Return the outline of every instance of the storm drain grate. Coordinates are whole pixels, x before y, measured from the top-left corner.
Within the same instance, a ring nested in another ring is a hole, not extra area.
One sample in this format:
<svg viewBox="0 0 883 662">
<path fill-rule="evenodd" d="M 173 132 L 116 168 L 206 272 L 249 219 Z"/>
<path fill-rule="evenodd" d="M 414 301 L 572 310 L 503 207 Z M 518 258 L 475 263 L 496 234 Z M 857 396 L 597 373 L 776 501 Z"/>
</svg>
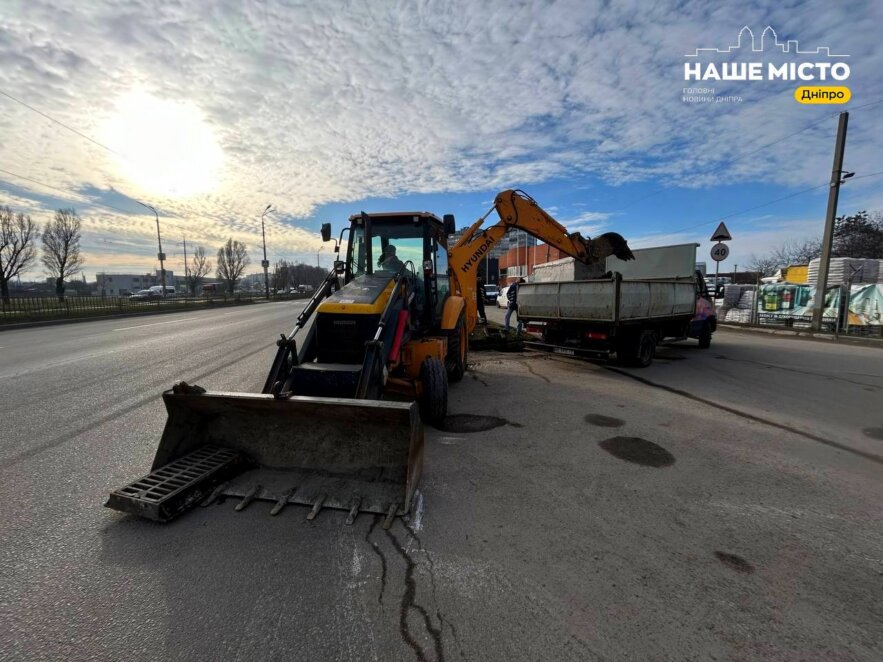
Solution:
<svg viewBox="0 0 883 662">
<path fill-rule="evenodd" d="M 231 477 L 245 468 L 244 458 L 237 452 L 226 448 L 205 446 L 152 472 L 148 475 L 111 493 L 106 506 L 164 522 L 171 519 L 203 497 L 218 483 Z"/>
</svg>

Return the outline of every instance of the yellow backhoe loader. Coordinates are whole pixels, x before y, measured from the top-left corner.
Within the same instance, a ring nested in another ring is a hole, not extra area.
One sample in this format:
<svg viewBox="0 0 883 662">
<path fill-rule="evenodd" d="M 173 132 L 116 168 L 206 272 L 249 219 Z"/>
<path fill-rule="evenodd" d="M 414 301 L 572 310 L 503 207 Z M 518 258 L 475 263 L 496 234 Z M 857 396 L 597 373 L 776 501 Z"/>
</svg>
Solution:
<svg viewBox="0 0 883 662">
<path fill-rule="evenodd" d="M 519 228 L 587 263 L 602 260 L 612 254 L 625 260 L 633 257 L 623 237 L 612 232 L 591 240 L 569 232 L 522 192 L 509 190 L 496 196 L 494 207 L 467 229 L 453 248 L 446 243 L 455 229 L 453 216 L 438 217 L 428 212 L 363 213 L 351 216 L 335 243 L 335 253 L 347 248 L 298 317 L 293 331 L 277 340 L 278 349 L 261 394 L 210 392 L 182 381 L 162 395 L 169 416 L 149 475 L 111 493 L 106 506 L 165 522 L 197 504 L 208 505 L 224 498 L 236 499 L 236 511 L 256 502 L 270 502 L 270 515 L 278 515 L 289 503 L 310 506 L 308 519 L 314 519 L 323 507 L 348 510 L 347 525 L 361 512 L 384 514 L 386 527 L 409 510 L 421 474 L 423 458 L 423 422 L 438 426 L 446 416 L 448 383 L 461 380 L 466 369 L 469 335 L 477 321 L 476 294 L 477 268 L 485 254 L 511 228 Z M 494 208 L 501 220 L 483 231 L 479 228 Z M 332 241 L 330 224 L 322 225 L 322 240 Z"/>
</svg>

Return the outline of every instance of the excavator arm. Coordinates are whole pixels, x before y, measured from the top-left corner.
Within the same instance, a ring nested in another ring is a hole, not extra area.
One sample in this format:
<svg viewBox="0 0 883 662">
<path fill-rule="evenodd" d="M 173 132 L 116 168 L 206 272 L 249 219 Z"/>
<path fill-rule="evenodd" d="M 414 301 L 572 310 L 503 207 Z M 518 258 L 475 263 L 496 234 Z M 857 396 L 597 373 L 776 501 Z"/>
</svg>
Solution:
<svg viewBox="0 0 883 662">
<path fill-rule="evenodd" d="M 477 322 L 476 295 L 478 264 L 509 229 L 519 229 L 587 264 L 597 263 L 612 255 L 624 260 L 635 259 L 625 239 L 617 233 L 605 233 L 593 239 L 582 237 L 579 232 L 568 233 L 567 229 L 539 206 L 535 200 L 521 190 L 506 190 L 496 196 L 493 208 L 499 216 L 499 222 L 485 229 L 480 229 L 491 210 L 467 229 L 456 244 L 448 250 L 453 291 L 465 299 L 467 327 L 471 334 Z"/>
</svg>

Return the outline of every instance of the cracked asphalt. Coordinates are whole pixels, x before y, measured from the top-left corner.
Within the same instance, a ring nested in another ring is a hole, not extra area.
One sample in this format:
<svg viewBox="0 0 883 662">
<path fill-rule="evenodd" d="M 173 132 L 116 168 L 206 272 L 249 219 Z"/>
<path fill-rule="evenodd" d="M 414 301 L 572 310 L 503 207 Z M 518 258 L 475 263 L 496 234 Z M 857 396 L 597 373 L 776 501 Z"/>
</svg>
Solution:
<svg viewBox="0 0 883 662">
<path fill-rule="evenodd" d="M 193 511 L 167 526 L 146 522 L 101 507 L 108 491 L 146 473 L 166 417 L 159 393 L 180 378 L 217 390 L 258 391 L 273 355 L 275 336 L 289 328 L 301 306 L 286 302 L 145 318 L 100 321 L 0 333 L 0 623 L 0 659 L 453 660 L 881 659 L 883 655 L 883 434 L 883 353 L 875 349 L 720 331 L 707 353 L 689 343 L 663 348 L 651 369 L 614 371 L 607 366 L 533 354 L 472 353 L 466 378 L 452 389 L 446 431 L 428 429 L 420 509 L 385 532 L 378 519 L 362 514 L 350 528 L 342 524 L 346 513 L 325 511 L 312 523 L 294 506 L 271 518 L 258 503 L 238 514 L 229 502 Z"/>
</svg>

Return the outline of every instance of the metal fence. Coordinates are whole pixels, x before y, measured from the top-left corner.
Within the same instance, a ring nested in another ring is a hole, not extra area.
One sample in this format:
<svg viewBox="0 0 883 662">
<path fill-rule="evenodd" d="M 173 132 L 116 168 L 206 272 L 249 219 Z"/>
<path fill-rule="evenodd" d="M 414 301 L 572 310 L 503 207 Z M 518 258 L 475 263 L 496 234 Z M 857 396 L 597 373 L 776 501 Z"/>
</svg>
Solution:
<svg viewBox="0 0 883 662">
<path fill-rule="evenodd" d="M 139 300 L 124 296 L 67 296 L 60 300 L 58 297 L 11 297 L 5 300 L 0 300 L 0 325 L 55 319 L 89 317 L 123 314 L 160 312 L 177 310 L 204 309 L 220 306 L 255 303 L 265 299 L 263 295 L 239 293 L 230 294 L 219 293 L 211 296 L 193 297 L 175 296 L 152 300 Z M 271 295 L 271 300 L 291 300 L 309 298 L 309 294 L 298 294 L 286 295 Z"/>
</svg>

